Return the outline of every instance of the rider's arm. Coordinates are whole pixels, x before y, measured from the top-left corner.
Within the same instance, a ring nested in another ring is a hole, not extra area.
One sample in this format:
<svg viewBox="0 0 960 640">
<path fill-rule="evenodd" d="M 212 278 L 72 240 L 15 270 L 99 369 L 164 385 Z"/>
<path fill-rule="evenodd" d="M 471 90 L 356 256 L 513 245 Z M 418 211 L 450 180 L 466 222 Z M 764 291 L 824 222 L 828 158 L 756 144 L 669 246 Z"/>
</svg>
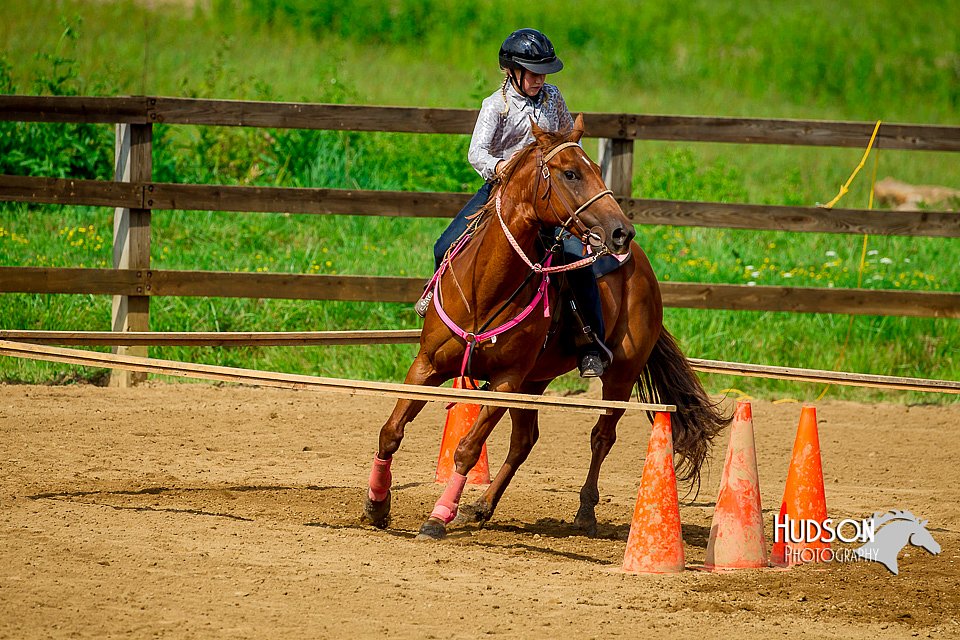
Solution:
<svg viewBox="0 0 960 640">
<path fill-rule="evenodd" d="M 500 139 L 500 130 L 503 125 L 503 119 L 501 113 L 503 106 L 502 99 L 498 104 L 499 94 L 496 94 L 497 98 L 489 97 L 483 101 L 471 141 L 468 154 L 468 160 L 478 173 L 486 180 L 492 180 L 495 175 L 497 164 L 503 160 L 501 145 L 496 142 Z"/>
</svg>

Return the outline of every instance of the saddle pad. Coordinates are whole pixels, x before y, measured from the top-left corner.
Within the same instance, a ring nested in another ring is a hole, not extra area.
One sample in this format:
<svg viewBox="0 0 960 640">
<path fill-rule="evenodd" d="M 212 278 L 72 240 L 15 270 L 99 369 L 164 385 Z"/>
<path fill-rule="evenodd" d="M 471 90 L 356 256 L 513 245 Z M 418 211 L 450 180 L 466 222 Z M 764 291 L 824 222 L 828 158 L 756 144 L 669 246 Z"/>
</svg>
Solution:
<svg viewBox="0 0 960 640">
<path fill-rule="evenodd" d="M 608 255 L 601 256 L 597 261 L 593 263 L 592 268 L 595 277 L 599 279 L 601 277 L 616 270 L 629 260 L 632 254 L 628 253 L 622 256 Z"/>
<path fill-rule="evenodd" d="M 602 256 L 591 265 L 594 276 L 598 279 L 603 276 L 616 270 L 630 258 L 631 254 L 627 253 L 622 256 L 617 256 L 609 254 Z M 572 262 L 580 259 L 588 253 L 585 250 L 585 245 L 575 237 L 567 234 L 563 239 L 563 244 L 564 258 L 566 263 Z"/>
</svg>

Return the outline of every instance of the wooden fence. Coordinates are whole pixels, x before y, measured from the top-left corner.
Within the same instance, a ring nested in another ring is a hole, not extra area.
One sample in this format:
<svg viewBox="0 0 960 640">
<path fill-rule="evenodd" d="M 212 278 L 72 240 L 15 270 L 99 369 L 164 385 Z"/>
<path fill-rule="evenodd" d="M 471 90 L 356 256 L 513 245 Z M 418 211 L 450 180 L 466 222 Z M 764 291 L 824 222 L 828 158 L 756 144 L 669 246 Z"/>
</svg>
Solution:
<svg viewBox="0 0 960 640">
<path fill-rule="evenodd" d="M 411 302 L 421 293 L 422 278 L 155 270 L 150 265 L 150 219 L 153 211 L 182 210 L 450 218 L 472 194 L 173 184 L 152 181 L 153 123 L 447 134 L 470 134 L 478 112 L 474 110 L 209 100 L 156 97 L 62 97 L 0 96 L 0 121 L 116 124 L 115 181 L 80 180 L 0 175 L 0 200 L 115 207 L 113 270 L 0 266 L 0 292 L 113 295 L 113 331 L 149 331 L 149 299 L 154 296 L 243 297 Z M 600 138 L 600 162 L 606 181 L 633 223 L 785 231 L 945 237 L 960 237 L 960 214 L 942 211 L 913 212 L 650 200 L 631 197 L 634 140 L 658 140 L 853 147 L 864 147 L 873 129 L 873 123 L 595 113 L 586 113 L 586 136 Z M 688 308 L 891 315 L 960 318 L 960 293 L 760 286 L 664 281 L 661 285 L 665 305 Z M 884 123 L 879 130 L 876 145 L 883 149 L 960 151 L 960 127 Z M 145 346 L 120 347 L 131 355 L 145 355 Z"/>
</svg>

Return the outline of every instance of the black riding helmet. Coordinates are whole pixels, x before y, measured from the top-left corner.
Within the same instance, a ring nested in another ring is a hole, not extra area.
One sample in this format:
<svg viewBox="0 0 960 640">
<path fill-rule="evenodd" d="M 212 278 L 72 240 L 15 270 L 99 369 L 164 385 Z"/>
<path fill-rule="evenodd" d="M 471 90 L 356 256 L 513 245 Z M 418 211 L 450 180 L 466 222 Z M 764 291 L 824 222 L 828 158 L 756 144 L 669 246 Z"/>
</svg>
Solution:
<svg viewBox="0 0 960 640">
<path fill-rule="evenodd" d="M 563 67 L 562 61 L 557 57 L 551 42 L 544 34 L 537 30 L 529 28 L 524 28 L 515 31 L 506 38 L 499 51 L 499 59 L 500 67 L 504 69 L 524 69 L 537 74 L 547 74 L 559 72 Z"/>
</svg>

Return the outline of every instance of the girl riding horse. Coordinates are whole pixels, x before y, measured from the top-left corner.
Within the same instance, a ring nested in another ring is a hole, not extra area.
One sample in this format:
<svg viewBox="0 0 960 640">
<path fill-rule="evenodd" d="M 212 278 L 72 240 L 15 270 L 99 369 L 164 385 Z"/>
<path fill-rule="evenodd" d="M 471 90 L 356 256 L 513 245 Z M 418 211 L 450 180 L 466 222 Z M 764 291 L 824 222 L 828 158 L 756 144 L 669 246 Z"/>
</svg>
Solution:
<svg viewBox="0 0 960 640">
<path fill-rule="evenodd" d="M 468 160 L 486 182 L 456 216 L 434 245 L 435 270 L 439 269 L 446 254 L 467 229 L 469 219 L 488 201 L 508 159 L 533 141 L 531 122 L 548 131 L 570 130 L 573 125 L 573 119 L 558 88 L 545 82 L 547 74 L 559 72 L 564 66 L 545 34 L 533 29 L 520 29 L 510 34 L 499 49 L 499 65 L 506 74 L 499 89 L 483 101 L 469 149 Z M 599 377 L 613 356 L 603 343 L 604 327 L 598 290 L 591 268 L 569 271 L 566 277 L 574 294 L 574 314 L 583 320 L 578 342 L 579 368 L 582 377 Z M 576 253 L 563 256 L 568 263 L 582 259 L 583 246 L 571 238 L 563 245 Z M 433 292 L 428 288 L 414 307 L 423 318 L 429 310 Z"/>
</svg>

